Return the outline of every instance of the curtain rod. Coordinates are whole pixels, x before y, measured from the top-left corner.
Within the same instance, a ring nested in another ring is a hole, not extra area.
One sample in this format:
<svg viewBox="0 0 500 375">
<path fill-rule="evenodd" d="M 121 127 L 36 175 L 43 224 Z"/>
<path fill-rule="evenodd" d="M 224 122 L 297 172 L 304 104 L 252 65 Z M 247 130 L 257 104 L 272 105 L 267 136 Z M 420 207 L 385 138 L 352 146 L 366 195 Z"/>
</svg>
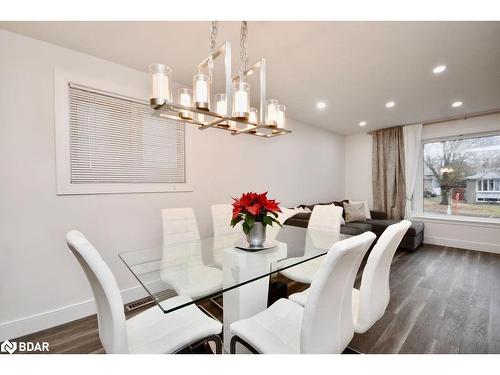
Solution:
<svg viewBox="0 0 500 375">
<path fill-rule="evenodd" d="M 496 114 L 500 114 L 500 108 L 492 110 L 479 112 L 467 114 L 452 116 L 444 118 L 437 119 L 414 123 L 407 125 L 413 125 L 421 123 L 424 126 L 442 123 L 451 122 L 449 121 L 465 120 L 471 118 L 479 117 L 484 116 Z M 368 134 L 372 134 L 374 131 L 378 130 L 387 129 L 386 127 L 381 129 L 377 129 L 369 132 Z M 397 126 L 392 126 L 395 127 Z"/>
</svg>

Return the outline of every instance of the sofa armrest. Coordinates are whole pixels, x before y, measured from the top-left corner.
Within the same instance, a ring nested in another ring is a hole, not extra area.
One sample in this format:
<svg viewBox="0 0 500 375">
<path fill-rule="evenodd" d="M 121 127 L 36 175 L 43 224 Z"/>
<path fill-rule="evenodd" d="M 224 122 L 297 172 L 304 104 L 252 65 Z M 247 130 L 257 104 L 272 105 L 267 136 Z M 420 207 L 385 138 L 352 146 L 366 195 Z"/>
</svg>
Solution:
<svg viewBox="0 0 500 375">
<path fill-rule="evenodd" d="M 371 217 L 372 219 L 383 220 L 387 219 L 387 216 L 385 212 L 372 210 L 370 211 Z"/>
</svg>

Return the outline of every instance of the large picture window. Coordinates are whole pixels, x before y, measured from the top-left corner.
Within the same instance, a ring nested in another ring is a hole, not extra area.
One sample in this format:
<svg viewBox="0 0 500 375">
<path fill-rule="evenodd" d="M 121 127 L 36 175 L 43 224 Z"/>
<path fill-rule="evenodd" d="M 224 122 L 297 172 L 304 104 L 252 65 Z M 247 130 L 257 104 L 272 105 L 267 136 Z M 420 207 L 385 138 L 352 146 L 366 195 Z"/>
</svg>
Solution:
<svg viewBox="0 0 500 375">
<path fill-rule="evenodd" d="M 500 135 L 489 135 L 466 138 L 435 141 L 425 143 L 423 149 L 423 209 L 424 213 L 461 216 L 500 218 Z"/>
</svg>

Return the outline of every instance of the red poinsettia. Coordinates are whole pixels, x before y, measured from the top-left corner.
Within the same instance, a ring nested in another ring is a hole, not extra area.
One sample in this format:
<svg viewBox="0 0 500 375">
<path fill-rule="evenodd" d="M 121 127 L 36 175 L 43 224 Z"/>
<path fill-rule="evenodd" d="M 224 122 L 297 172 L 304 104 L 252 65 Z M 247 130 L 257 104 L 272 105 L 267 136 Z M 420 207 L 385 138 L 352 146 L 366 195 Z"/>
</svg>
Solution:
<svg viewBox="0 0 500 375">
<path fill-rule="evenodd" d="M 240 222 L 243 221 L 243 229 L 245 233 L 249 232 L 255 222 L 262 222 L 264 226 L 276 223 L 281 226 L 281 223 L 276 219 L 278 216 L 277 212 L 282 212 L 279 206 L 279 202 L 276 202 L 276 200 L 267 198 L 267 192 L 265 192 L 260 194 L 252 192 L 245 193 L 239 198 L 233 198 L 233 214 L 231 224 L 233 227 Z"/>
</svg>

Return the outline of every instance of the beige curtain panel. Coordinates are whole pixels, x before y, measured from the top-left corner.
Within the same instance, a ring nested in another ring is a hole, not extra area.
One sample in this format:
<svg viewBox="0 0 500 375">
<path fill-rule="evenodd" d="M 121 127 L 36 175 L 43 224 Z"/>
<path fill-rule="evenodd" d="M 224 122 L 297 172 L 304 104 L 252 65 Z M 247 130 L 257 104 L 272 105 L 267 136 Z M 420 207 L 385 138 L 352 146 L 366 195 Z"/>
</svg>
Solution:
<svg viewBox="0 0 500 375">
<path fill-rule="evenodd" d="M 404 149 L 403 130 L 401 126 L 376 131 L 372 133 L 373 139 L 372 169 L 373 193 L 374 210 L 385 212 L 390 219 L 401 219 L 404 217 L 406 196 L 405 189 L 405 162 Z"/>
</svg>

